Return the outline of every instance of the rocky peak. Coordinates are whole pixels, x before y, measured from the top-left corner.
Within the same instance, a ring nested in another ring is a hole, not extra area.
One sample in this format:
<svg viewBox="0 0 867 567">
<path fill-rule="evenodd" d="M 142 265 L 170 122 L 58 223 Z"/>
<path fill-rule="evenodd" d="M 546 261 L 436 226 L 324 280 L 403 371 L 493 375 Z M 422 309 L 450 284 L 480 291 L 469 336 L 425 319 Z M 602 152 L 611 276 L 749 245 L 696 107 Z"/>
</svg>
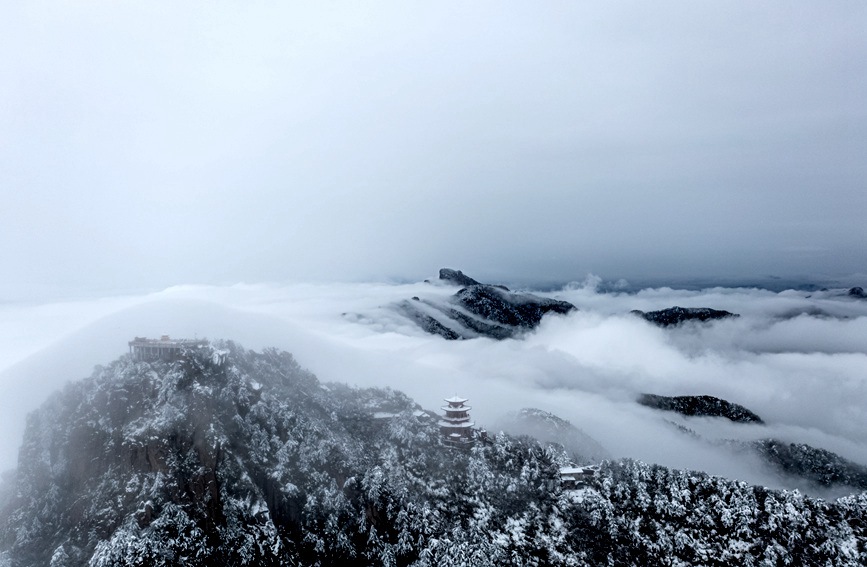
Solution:
<svg viewBox="0 0 867 567">
<path fill-rule="evenodd" d="M 444 282 L 450 283 L 459 286 L 481 285 L 479 282 L 470 277 L 465 275 L 462 271 L 445 268 L 439 269 L 439 279 Z"/>
<path fill-rule="evenodd" d="M 485 337 L 499 340 L 516 337 L 539 326 L 544 315 L 551 313 L 564 315 L 576 309 L 571 303 L 527 293 L 512 292 L 506 286 L 482 284 L 458 271 L 445 268 L 440 270 L 440 279 L 463 287 L 446 301 L 415 298 L 411 301 L 400 302 L 395 308 L 426 331 L 449 340 Z"/>
</svg>

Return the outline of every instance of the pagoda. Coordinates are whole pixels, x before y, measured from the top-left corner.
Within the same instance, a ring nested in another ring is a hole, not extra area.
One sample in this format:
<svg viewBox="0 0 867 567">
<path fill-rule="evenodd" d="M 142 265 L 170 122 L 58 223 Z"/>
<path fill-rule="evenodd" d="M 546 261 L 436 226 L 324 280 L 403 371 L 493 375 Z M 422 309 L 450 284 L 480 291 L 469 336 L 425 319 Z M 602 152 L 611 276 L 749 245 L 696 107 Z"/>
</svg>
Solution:
<svg viewBox="0 0 867 567">
<path fill-rule="evenodd" d="M 449 404 L 441 407 L 445 414 L 438 423 L 447 444 L 457 447 L 468 447 L 472 445 L 474 440 L 473 428 L 475 424 L 470 420 L 469 411 L 471 407 L 464 404 L 469 400 L 456 396 L 444 400 Z"/>
</svg>

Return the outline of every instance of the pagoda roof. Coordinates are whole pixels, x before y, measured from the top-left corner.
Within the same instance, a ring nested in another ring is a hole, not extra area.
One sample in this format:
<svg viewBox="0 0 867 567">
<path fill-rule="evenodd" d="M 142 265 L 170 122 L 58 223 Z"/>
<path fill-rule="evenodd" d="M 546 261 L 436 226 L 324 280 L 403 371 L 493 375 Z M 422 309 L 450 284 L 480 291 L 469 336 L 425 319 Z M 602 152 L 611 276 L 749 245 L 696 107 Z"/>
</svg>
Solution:
<svg viewBox="0 0 867 567">
<path fill-rule="evenodd" d="M 476 424 L 473 422 L 451 422 L 441 421 L 437 424 L 441 427 L 450 428 L 460 428 L 462 429 L 467 428 L 471 428 Z"/>
<path fill-rule="evenodd" d="M 469 416 L 461 417 L 459 417 L 441 416 L 441 420 L 446 422 L 453 423 L 459 423 L 467 421 L 471 420 Z"/>
<path fill-rule="evenodd" d="M 461 398 L 456 395 L 451 398 L 444 399 L 444 401 L 451 403 L 463 403 L 469 400 L 465 398 Z"/>
<path fill-rule="evenodd" d="M 448 412 L 449 411 L 467 411 L 472 409 L 472 407 L 470 406 L 462 406 L 458 407 L 452 406 L 441 406 L 440 409 L 441 409 Z"/>
</svg>

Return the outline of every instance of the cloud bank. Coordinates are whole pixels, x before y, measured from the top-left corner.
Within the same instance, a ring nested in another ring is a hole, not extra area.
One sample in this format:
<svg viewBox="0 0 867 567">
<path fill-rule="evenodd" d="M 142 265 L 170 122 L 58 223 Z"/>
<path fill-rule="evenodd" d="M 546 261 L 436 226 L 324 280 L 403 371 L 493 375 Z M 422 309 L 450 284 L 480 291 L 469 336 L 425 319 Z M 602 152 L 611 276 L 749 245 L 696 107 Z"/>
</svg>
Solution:
<svg viewBox="0 0 867 567">
<path fill-rule="evenodd" d="M 442 298 L 456 289 L 432 284 L 377 284 L 182 286 L 147 295 L 43 305 L 2 307 L 3 334 L 13 337 L 15 328 L 58 315 L 65 333 L 37 335 L 35 323 L 19 341 L 17 351 L 7 350 L 0 376 L 0 408 L 8 424 L 0 448 L 2 466 L 12 467 L 26 413 L 64 382 L 86 376 L 94 364 L 105 363 L 126 351 L 126 341 L 137 335 L 231 338 L 251 348 L 275 346 L 286 349 L 323 380 L 404 390 L 426 408 L 437 409 L 442 398 L 458 393 L 472 400 L 474 418 L 481 426 L 494 423 L 505 413 L 529 406 L 553 412 L 586 432 L 615 456 L 627 456 L 675 467 L 695 469 L 772 486 L 793 487 L 792 480 L 779 478 L 744 456 L 737 458 L 707 440 L 775 438 L 822 447 L 867 465 L 867 345 L 863 340 L 867 326 L 867 301 L 842 296 L 840 290 L 812 293 L 719 288 L 698 291 L 647 289 L 635 294 L 598 292 L 591 280 L 549 294 L 573 303 L 580 309 L 568 316 L 547 316 L 540 327 L 523 339 L 448 341 L 426 334 L 390 307 L 407 297 Z M 766 425 L 744 425 L 711 418 L 683 418 L 637 405 L 634 398 L 641 392 L 669 395 L 708 394 L 746 406 L 766 420 Z M 629 313 L 633 309 L 650 310 L 673 306 L 710 306 L 742 314 L 739 318 L 662 330 Z M 683 434 L 672 423 L 690 428 L 705 439 Z"/>
</svg>

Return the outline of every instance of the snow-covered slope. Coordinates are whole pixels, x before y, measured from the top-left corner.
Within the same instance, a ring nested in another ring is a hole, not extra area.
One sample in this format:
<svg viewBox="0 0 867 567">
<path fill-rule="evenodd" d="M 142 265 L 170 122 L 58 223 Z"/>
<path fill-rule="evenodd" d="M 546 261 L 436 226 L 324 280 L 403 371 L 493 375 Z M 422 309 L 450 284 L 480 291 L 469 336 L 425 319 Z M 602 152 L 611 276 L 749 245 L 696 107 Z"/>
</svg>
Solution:
<svg viewBox="0 0 867 567">
<path fill-rule="evenodd" d="M 213 302 L 186 298 L 162 298 L 137 303 L 100 318 L 40 350 L 35 354 L 0 372 L 0 414 L 4 417 L 3 432 L 0 436 L 0 471 L 13 467 L 23 431 L 26 415 L 37 408 L 49 395 L 66 383 L 89 375 L 97 362 L 111 360 L 127 349 L 127 341 L 138 335 L 159 336 L 166 333 L 176 337 L 231 336 L 255 349 L 273 345 L 278 336 L 295 343 L 310 342 L 311 336 L 300 333 L 291 323 L 262 314 L 246 312 Z"/>
<path fill-rule="evenodd" d="M 813 564 L 858 565 L 867 560 L 867 495 L 847 497 L 831 503 L 695 473 L 676 471 L 629 460 L 605 462 L 578 487 L 561 483 L 559 468 L 573 464 L 566 453 L 530 439 L 497 434 L 465 451 L 446 447 L 433 418 L 406 396 L 390 389 L 360 389 L 320 382 L 288 353 L 272 349 L 254 353 L 228 341 L 189 350 L 177 362 L 136 362 L 126 355 L 54 395 L 28 421 L 17 474 L 0 485 L 0 566 L 227 565 L 596 565 L 707 564 L 722 565 Z"/>
</svg>

